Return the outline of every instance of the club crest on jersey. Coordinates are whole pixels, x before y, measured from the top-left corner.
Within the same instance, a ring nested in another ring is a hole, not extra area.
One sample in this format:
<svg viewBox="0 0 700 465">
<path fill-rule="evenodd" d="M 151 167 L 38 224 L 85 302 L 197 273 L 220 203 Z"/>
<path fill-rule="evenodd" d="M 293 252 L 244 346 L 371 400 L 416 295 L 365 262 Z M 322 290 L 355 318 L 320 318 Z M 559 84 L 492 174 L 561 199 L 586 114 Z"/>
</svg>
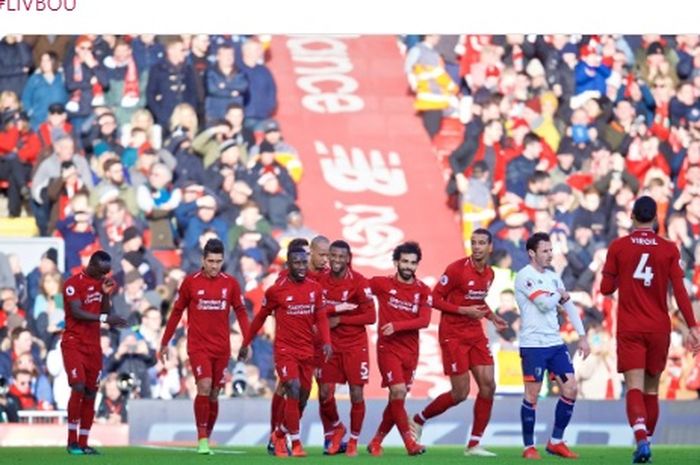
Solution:
<svg viewBox="0 0 700 465">
<path fill-rule="evenodd" d="M 349 295 L 349 291 L 348 290 L 344 290 L 341 299 L 344 302 L 348 301 L 347 300 Z"/>
<path fill-rule="evenodd" d="M 315 301 L 315 291 L 311 291 L 310 293 L 309 291 L 309 297 L 311 301 Z"/>
<path fill-rule="evenodd" d="M 390 295 L 396 295 L 397 293 L 396 289 L 391 289 L 389 292 Z"/>
<path fill-rule="evenodd" d="M 469 286 L 474 286 L 475 282 L 473 280 L 469 280 L 467 284 Z"/>
<path fill-rule="evenodd" d="M 439 281 L 441 285 L 446 286 L 449 281 L 448 275 L 444 274 L 440 277 L 440 279 Z"/>
<path fill-rule="evenodd" d="M 371 288 L 367 287 L 368 288 L 364 288 L 365 297 L 370 298 L 372 297 L 372 293 Z"/>
<path fill-rule="evenodd" d="M 88 291 L 94 291 L 94 286 L 89 286 L 88 289 Z"/>
<path fill-rule="evenodd" d="M 414 293 L 414 304 L 418 304 L 420 300 L 420 293 Z"/>
<path fill-rule="evenodd" d="M 201 289 L 197 291 L 197 295 L 204 295 L 204 290 Z"/>
<path fill-rule="evenodd" d="M 221 293 L 222 295 L 222 299 L 226 299 L 227 297 L 228 290 L 227 288 L 223 288 Z"/>
<path fill-rule="evenodd" d="M 287 301 L 285 302 L 289 302 L 293 301 L 293 296 L 289 295 L 290 296 L 287 296 L 285 300 Z"/>
</svg>

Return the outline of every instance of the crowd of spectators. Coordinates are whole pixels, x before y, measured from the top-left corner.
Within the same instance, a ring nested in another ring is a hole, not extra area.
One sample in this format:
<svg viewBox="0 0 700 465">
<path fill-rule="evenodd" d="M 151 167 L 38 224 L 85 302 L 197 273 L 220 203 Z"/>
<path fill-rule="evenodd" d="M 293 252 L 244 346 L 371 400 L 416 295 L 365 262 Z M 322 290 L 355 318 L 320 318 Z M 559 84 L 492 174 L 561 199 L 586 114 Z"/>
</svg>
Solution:
<svg viewBox="0 0 700 465">
<path fill-rule="evenodd" d="M 593 355 L 579 365 L 582 398 L 618 398 L 622 387 L 616 369 L 614 342 L 616 301 L 598 292 L 606 249 L 612 240 L 630 232 L 632 200 L 643 193 L 654 198 L 659 206 L 658 232 L 679 246 L 687 285 L 697 312 L 700 296 L 700 35 L 694 34 L 671 36 L 573 35 L 481 35 L 403 36 L 402 47 L 406 52 L 405 71 L 415 96 L 415 107 L 435 148 L 445 150 L 447 132 L 464 131 L 443 158 L 446 169 L 448 204 L 460 214 L 465 239 L 477 227 L 487 227 L 495 235 L 493 265 L 497 268 L 496 289 L 512 289 L 513 273 L 529 263 L 524 244 L 531 232 L 546 231 L 553 237 L 554 265 L 583 314 Z M 684 347 L 685 328 L 673 304 L 674 332 L 661 394 L 667 398 L 697 398 L 700 385 L 700 356 L 694 358 Z M 502 347 L 514 347 L 512 330 L 494 340 Z M 492 308 L 501 308 L 497 293 L 492 295 Z M 517 326 L 517 313 L 507 313 L 512 325 Z M 567 341 L 576 336 L 565 330 Z"/>
<path fill-rule="evenodd" d="M 23 274 L 20 256 L 0 250 L 0 419 L 15 418 L 18 409 L 65 409 L 69 393 L 59 345 L 64 322 L 61 281 L 84 265 L 91 253 L 101 247 L 113 256 L 114 276 L 122 290 L 114 298 L 114 310 L 130 322 L 126 331 L 102 330 L 104 377 L 99 416 L 106 422 L 125 421 L 129 397 L 168 398 L 192 396 L 196 386 L 186 356 L 184 330 L 180 328 L 167 363 L 157 362 L 155 352 L 171 301 L 184 275 L 199 268 L 202 245 L 212 236 L 224 238 L 229 252 L 225 268 L 239 280 L 251 311 L 259 306 L 264 290 L 274 280 L 286 242 L 295 236 L 313 237 L 296 203 L 303 167 L 274 116 L 277 103 L 275 80 L 266 63 L 267 37 L 210 35 L 142 36 L 6 36 L 0 40 L 0 190 L 7 199 L 8 217 L 33 217 L 41 236 L 59 236 L 65 240 L 65 260 L 60 264 L 56 249 L 47 249 L 31 273 Z M 584 316 L 594 354 L 578 366 L 582 398 L 619 398 L 623 387 L 615 369 L 615 300 L 597 293 L 606 245 L 629 230 L 631 201 L 641 192 L 654 196 L 660 207 L 659 230 L 680 247 L 688 284 L 695 306 L 700 296 L 700 44 L 699 36 L 429 36 L 403 36 L 409 85 L 416 93 L 416 109 L 436 148 L 451 127 L 464 134 L 446 159 L 448 204 L 459 213 L 466 231 L 488 226 L 495 236 L 493 263 L 496 275 L 489 303 L 510 323 L 508 330 L 491 335 L 495 351 L 517 351 L 518 316 L 512 293 L 512 275 L 528 261 L 523 244 L 531 231 L 547 231 L 554 237 L 555 265 Z M 700 385 L 700 361 L 684 349 L 684 328 L 674 311 L 674 331 L 662 395 L 668 398 L 696 398 Z M 255 340 L 248 376 L 247 395 L 265 395 L 274 384 L 271 346 L 273 327 Z M 242 335 L 232 320 L 231 345 L 237 350 Z M 235 393 L 230 379 L 225 394 Z M 567 341 L 576 336 L 565 327 Z"/>
<path fill-rule="evenodd" d="M 65 323 L 61 290 L 63 279 L 82 268 L 93 251 L 104 249 L 113 257 L 113 275 L 121 289 L 113 299 L 113 310 L 128 320 L 129 328 L 119 331 L 103 330 L 103 394 L 98 416 L 111 423 L 126 419 L 125 401 L 130 397 L 167 398 L 193 396 L 195 385 L 186 355 L 184 329 L 180 328 L 168 362 L 161 364 L 154 355 L 174 295 L 185 274 L 200 269 L 202 245 L 211 237 L 223 238 L 229 252 L 224 269 L 238 279 L 252 312 L 280 264 L 287 241 L 301 234 L 310 239 L 315 233 L 304 226 L 302 213 L 297 205 L 297 185 L 303 173 L 296 149 L 285 141 L 280 123 L 273 119 L 277 105 L 276 82 L 266 63 L 269 38 L 262 36 L 186 35 L 164 36 L 144 35 L 6 36 L 0 40 L 0 191 L 6 198 L 8 217 L 33 218 L 41 235 L 63 238 L 66 258 L 59 264 L 57 249 L 47 249 L 30 274 L 22 274 L 21 258 L 7 249 L 0 252 L 0 409 L 65 409 L 69 393 L 59 345 Z M 264 395 L 274 383 L 271 355 L 272 326 L 267 328 L 267 337 L 257 337 L 248 369 L 248 395 Z M 231 320 L 231 341 L 234 351 L 240 346 L 240 329 Z M 234 393 L 229 379 L 225 393 Z"/>
</svg>

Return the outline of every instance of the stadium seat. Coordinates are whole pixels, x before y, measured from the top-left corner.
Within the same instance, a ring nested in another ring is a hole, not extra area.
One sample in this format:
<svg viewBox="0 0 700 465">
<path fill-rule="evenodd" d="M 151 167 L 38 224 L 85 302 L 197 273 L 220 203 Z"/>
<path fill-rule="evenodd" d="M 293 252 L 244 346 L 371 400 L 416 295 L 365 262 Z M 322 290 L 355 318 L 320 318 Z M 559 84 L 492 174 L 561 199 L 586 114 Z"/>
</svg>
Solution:
<svg viewBox="0 0 700 465">
<path fill-rule="evenodd" d="M 4 218 L 0 223 L 0 237 L 35 237 L 39 235 L 39 231 L 34 218 L 32 217 L 19 217 L 17 218 Z"/>
</svg>

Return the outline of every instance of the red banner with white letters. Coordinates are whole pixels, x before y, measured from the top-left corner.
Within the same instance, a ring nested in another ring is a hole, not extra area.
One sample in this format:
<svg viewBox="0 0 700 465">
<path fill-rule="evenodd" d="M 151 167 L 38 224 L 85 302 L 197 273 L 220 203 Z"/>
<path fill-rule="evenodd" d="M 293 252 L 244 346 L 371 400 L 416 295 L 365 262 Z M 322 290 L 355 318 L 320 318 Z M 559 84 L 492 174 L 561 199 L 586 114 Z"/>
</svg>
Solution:
<svg viewBox="0 0 700 465">
<path fill-rule="evenodd" d="M 418 240 L 424 253 L 417 274 L 431 287 L 447 264 L 463 254 L 460 226 L 445 206 L 444 182 L 426 133 L 414 112 L 403 68 L 403 60 L 393 36 L 290 36 L 273 38 L 270 64 L 277 81 L 279 104 L 278 117 L 284 138 L 299 151 L 304 170 L 300 186 L 300 203 L 308 226 L 330 238 L 347 240 L 353 251 L 353 267 L 368 276 L 393 274 L 392 250 L 406 240 Z M 435 324 L 421 336 L 421 359 L 412 395 L 420 397 L 441 391 L 450 384 L 443 376 Z M 379 386 L 379 373 L 373 368 L 367 396 L 384 398 L 386 394 Z"/>
</svg>

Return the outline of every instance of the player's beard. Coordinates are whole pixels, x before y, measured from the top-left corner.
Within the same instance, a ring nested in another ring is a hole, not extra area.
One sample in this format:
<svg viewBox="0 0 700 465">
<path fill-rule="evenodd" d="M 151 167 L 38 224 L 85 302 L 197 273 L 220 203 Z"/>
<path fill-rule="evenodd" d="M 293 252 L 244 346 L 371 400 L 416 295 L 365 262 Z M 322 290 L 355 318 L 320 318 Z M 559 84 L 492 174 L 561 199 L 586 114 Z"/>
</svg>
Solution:
<svg viewBox="0 0 700 465">
<path fill-rule="evenodd" d="M 415 277 L 415 272 L 412 270 L 408 269 L 404 269 L 398 268 L 398 272 L 401 278 L 405 281 L 410 281 L 414 279 Z"/>
</svg>

